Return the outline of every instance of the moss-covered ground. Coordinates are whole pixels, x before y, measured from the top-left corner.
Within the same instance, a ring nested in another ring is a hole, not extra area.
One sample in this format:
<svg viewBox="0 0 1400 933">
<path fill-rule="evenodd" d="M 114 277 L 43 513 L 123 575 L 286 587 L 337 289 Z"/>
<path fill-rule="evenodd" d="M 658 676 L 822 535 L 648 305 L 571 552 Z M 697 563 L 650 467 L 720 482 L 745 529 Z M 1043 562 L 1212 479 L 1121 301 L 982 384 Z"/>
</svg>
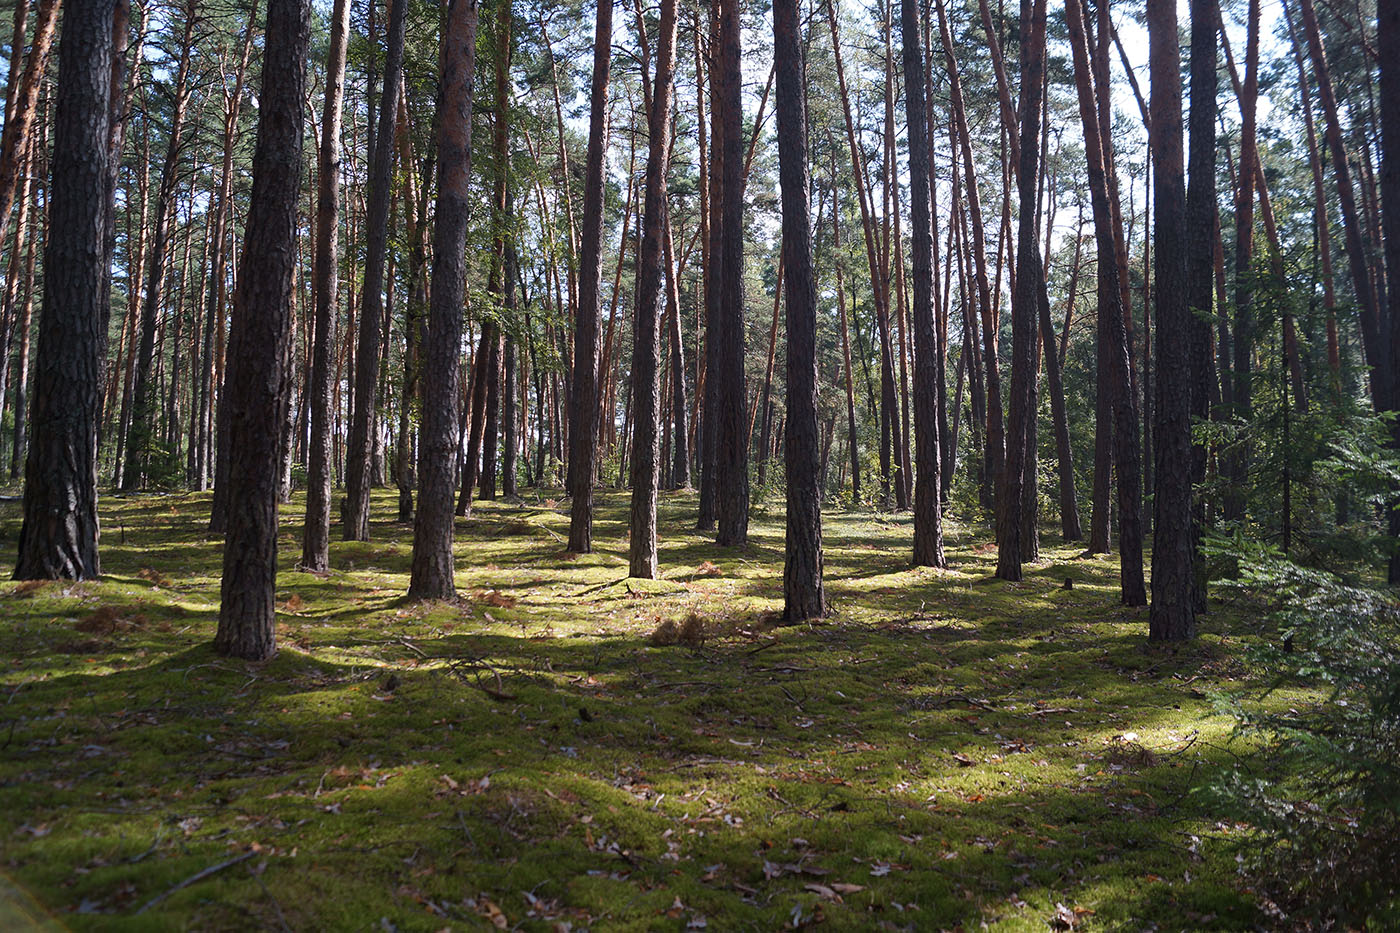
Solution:
<svg viewBox="0 0 1400 933">
<path fill-rule="evenodd" d="M 1217 606 L 1194 644 L 1171 650 L 1147 645 L 1145 612 L 1118 606 L 1115 563 L 1045 539 L 1043 559 L 1016 585 L 990 579 L 996 555 L 983 529 L 948 528 L 950 571 L 908 570 L 909 518 L 833 511 L 825 515 L 826 583 L 834 614 L 820 623 L 781 627 L 782 504 L 756 509 L 748 548 L 723 551 L 692 530 L 693 495 L 662 495 L 661 582 L 626 582 L 626 494 L 602 494 L 593 555 L 566 555 L 567 506 L 547 498 L 484 504 L 458 527 L 458 602 L 423 605 L 405 601 L 412 528 L 381 520 L 394 512 L 388 493 L 376 500 L 371 543 L 332 542 L 333 573 L 324 578 L 298 572 L 301 498 L 284 510 L 278 600 L 281 655 L 263 666 L 222 659 L 209 649 L 217 618 L 220 542 L 206 535 L 207 495 L 103 500 L 102 582 L 0 585 L 0 870 L 74 929 L 525 930 L 769 930 L 820 923 L 831 929 L 1244 929 L 1267 923 L 1236 863 L 1233 827 L 1214 821 L 1192 788 L 1238 753 L 1208 694 L 1241 683 L 1245 617 Z M 648 639 L 662 621 L 702 621 L 703 642 L 656 647 Z M 19 525 L 18 504 L 0 505 L 0 572 L 7 578 Z"/>
</svg>

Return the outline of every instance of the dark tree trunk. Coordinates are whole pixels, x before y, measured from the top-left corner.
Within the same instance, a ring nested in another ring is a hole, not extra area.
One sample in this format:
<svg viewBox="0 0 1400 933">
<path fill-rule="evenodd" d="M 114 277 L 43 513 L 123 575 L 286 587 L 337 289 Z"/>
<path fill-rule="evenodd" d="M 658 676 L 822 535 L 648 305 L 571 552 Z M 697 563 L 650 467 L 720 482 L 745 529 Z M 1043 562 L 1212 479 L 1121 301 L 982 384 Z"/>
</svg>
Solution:
<svg viewBox="0 0 1400 933">
<path fill-rule="evenodd" d="M 467 396 L 468 409 L 465 413 L 469 419 L 466 448 L 461 467 L 461 487 L 457 503 L 456 515 L 469 518 L 472 509 L 471 505 L 479 474 L 485 422 L 486 398 L 486 374 L 489 361 L 491 343 L 497 339 L 496 326 L 493 321 L 487 320 L 482 322 L 482 332 L 473 360 Z"/>
<path fill-rule="evenodd" d="M 322 136 L 318 159 L 318 182 L 316 240 L 313 271 L 314 311 L 311 378 L 309 386 L 311 423 L 306 515 L 304 528 L 302 566 L 309 572 L 326 572 L 329 568 L 329 533 L 332 486 L 330 443 L 332 428 L 331 359 L 338 286 L 338 234 L 341 154 L 340 145 L 350 0 L 337 0 L 332 16 L 326 70 L 326 88 L 322 119 Z"/>
<path fill-rule="evenodd" d="M 89 579 L 99 576 L 96 459 L 104 341 L 104 294 L 109 287 L 109 267 L 104 262 L 109 159 L 110 97 L 113 47 L 112 4 L 101 0 L 69 0 L 61 39 L 50 202 L 51 229 L 45 253 L 44 300 L 40 323 L 23 512 L 14 579 Z"/>
<path fill-rule="evenodd" d="M 633 406 L 633 429 L 630 480 L 632 488 L 630 516 L 629 576 L 654 580 L 657 574 L 656 510 L 659 481 L 658 434 L 660 405 L 659 364 L 660 346 L 658 318 L 667 232 L 667 182 L 671 145 L 671 106 L 676 54 L 676 0 L 664 0 L 661 4 L 655 77 L 648 116 L 649 146 L 646 173 L 642 236 L 638 251 L 632 378 Z"/>
<path fill-rule="evenodd" d="M 1189 187 L 1187 191 L 1185 227 L 1185 299 L 1188 307 L 1187 336 L 1191 358 L 1191 417 L 1202 424 L 1210 419 L 1214 369 L 1212 357 L 1212 327 L 1216 192 L 1215 171 L 1218 76 L 1217 33 L 1219 13 L 1217 0 L 1191 0 Z M 1205 567 L 1199 551 L 1199 539 L 1206 517 L 1203 499 L 1196 497 L 1193 514 L 1194 607 L 1198 613 L 1206 610 L 1206 586 Z M 1193 443 L 1191 457 L 1191 483 L 1197 488 L 1205 481 L 1209 455 L 1206 443 Z"/>
<path fill-rule="evenodd" d="M 1170 377 L 1156 379 L 1156 485 L 1149 638 L 1156 640 L 1182 640 L 1195 635 L 1195 581 L 1193 555 L 1191 465 L 1191 363 L 1187 295 L 1177 284 L 1187 281 L 1186 199 L 1183 158 L 1181 68 L 1175 0 L 1146 0 L 1150 46 L 1151 102 L 1151 148 L 1154 171 L 1155 269 L 1158 282 L 1170 284 L 1154 290 L 1159 370 Z"/>
<path fill-rule="evenodd" d="M 378 433 L 376 414 L 384 310 L 385 270 L 393 179 L 394 128 L 398 113 L 398 98 L 402 86 L 407 0 L 388 0 L 390 5 L 383 90 L 378 109 L 377 145 L 372 142 L 366 215 L 366 246 L 350 429 L 346 450 L 346 495 L 342 518 L 344 540 L 368 541 L 372 465 Z"/>
<path fill-rule="evenodd" d="M 258 232 L 245 242 L 235 293 L 227 376 L 230 451 L 228 528 L 225 538 L 219 622 L 214 644 L 217 652 L 249 660 L 264 660 L 275 654 L 274 602 L 277 544 L 277 505 L 283 413 L 287 388 L 284 347 L 292 298 L 298 197 L 300 190 L 306 63 L 311 9 L 308 0 L 269 0 L 257 139 L 247 229 Z"/>
<path fill-rule="evenodd" d="M 568 550 L 579 554 L 592 551 L 593 487 L 597 461 L 597 405 L 600 262 L 603 233 L 603 182 L 605 157 L 613 6 L 612 0 L 598 0 L 590 109 L 590 131 L 584 181 L 585 195 L 581 239 L 579 302 L 577 315 L 570 403 L 569 433 L 570 437 L 571 516 Z"/>
<path fill-rule="evenodd" d="M 479 491 L 481 499 L 492 500 L 496 499 L 498 465 L 503 335 L 499 324 L 492 324 L 491 337 L 482 374 L 485 386 L 484 407 L 484 425 L 481 437 L 481 467 Z"/>
<path fill-rule="evenodd" d="M 912 270 L 912 319 L 914 350 L 914 407 L 915 461 L 913 566 L 946 567 L 942 536 L 940 440 L 938 426 L 939 357 L 943 354 L 934 317 L 934 238 L 931 198 L 929 147 L 922 143 L 928 139 L 925 61 L 917 0 L 901 0 L 901 21 L 903 64 L 909 140 Z M 902 263 L 902 249 L 896 253 Z"/>
<path fill-rule="evenodd" d="M 677 490 L 690 487 L 690 449 L 688 443 L 686 368 L 679 302 L 679 266 L 675 255 L 671 225 L 668 217 L 665 234 L 665 247 L 668 283 L 668 298 L 669 336 L 671 360 L 671 397 L 673 433 L 671 486 Z"/>
<path fill-rule="evenodd" d="M 817 413 L 816 294 L 813 268 L 807 149 L 806 84 L 798 0 L 778 0 L 773 4 L 775 73 L 782 218 L 782 245 L 786 284 L 787 341 L 786 346 L 787 409 L 784 452 L 787 478 L 784 589 L 784 619 L 793 622 L 820 617 L 827 611 L 822 580 L 820 442 Z"/>
<path fill-rule="evenodd" d="M 449 0 L 444 8 L 439 61 L 440 75 L 437 140 L 437 201 L 434 225 L 432 280 L 429 301 L 428 339 L 424 348 L 424 401 L 418 465 L 419 498 L 415 522 L 409 598 L 415 599 L 447 599 L 455 595 L 453 544 L 453 496 L 456 489 L 460 392 L 458 386 L 465 300 L 466 246 L 470 208 L 471 125 L 478 9 L 477 0 Z"/>
<path fill-rule="evenodd" d="M 1391 410 L 1400 410 L 1400 390 L 1395 387 L 1396 374 L 1400 374 L 1400 3 L 1395 0 L 1378 0 L 1378 39 L 1380 47 L 1380 68 L 1379 105 L 1382 137 L 1381 192 L 1389 305 L 1385 310 L 1390 338 L 1389 356 L 1392 385 Z M 1388 528 L 1394 546 L 1400 543 L 1400 503 L 1392 502 Z M 1400 584 L 1400 547 L 1396 548 L 1389 563 L 1388 576 L 1390 584 Z M 1400 449 L 1400 419 L 1392 423 L 1392 446 Z"/>
<path fill-rule="evenodd" d="M 712 108 L 721 115 L 723 159 L 722 164 L 723 183 L 718 226 L 720 232 L 718 329 L 712 335 L 719 349 L 711 379 L 716 386 L 716 481 L 717 545 L 736 546 L 747 543 L 749 512 L 748 456 L 744 364 L 744 172 L 742 120 L 741 29 L 738 0 L 720 0 L 719 37 L 715 66 L 718 78 Z"/>
<path fill-rule="evenodd" d="M 1113 414 L 1112 449 L 1117 477 L 1120 530 L 1120 575 L 1121 599 L 1127 606 L 1145 605 L 1146 591 L 1142 565 L 1141 481 L 1138 419 L 1132 393 L 1129 353 L 1120 276 L 1118 233 L 1113 217 L 1103 141 L 1105 137 L 1094 93 L 1085 28 L 1083 0 L 1068 0 L 1066 5 L 1081 118 L 1084 128 L 1086 160 L 1097 239 L 1099 342 L 1099 382 L 1108 384 L 1109 392 L 1100 391 L 1098 405 L 1111 407 Z M 1107 483 L 1106 467 L 1100 472 L 1105 442 L 1102 420 L 1097 441 L 1094 535 L 1097 539 L 1100 513 L 1106 538 L 1108 503 L 1099 501 L 1100 483 Z M 1091 538 L 1090 551 L 1097 542 Z"/>
<path fill-rule="evenodd" d="M 1004 476 L 998 500 L 998 561 L 996 577 L 1013 581 L 1022 579 L 1022 569 L 1025 498 L 1033 485 L 1027 482 L 1028 467 L 1034 462 L 1030 446 L 1033 435 L 1029 424 L 1035 416 L 1036 346 L 1040 292 L 1044 287 L 1036 225 L 1041 101 L 1043 90 L 1046 0 L 1021 0 L 1022 25 L 1019 166 L 1017 172 L 1020 207 L 1018 222 L 1017 269 L 1012 308 L 1012 339 L 1013 345 L 1010 411 Z"/>
</svg>

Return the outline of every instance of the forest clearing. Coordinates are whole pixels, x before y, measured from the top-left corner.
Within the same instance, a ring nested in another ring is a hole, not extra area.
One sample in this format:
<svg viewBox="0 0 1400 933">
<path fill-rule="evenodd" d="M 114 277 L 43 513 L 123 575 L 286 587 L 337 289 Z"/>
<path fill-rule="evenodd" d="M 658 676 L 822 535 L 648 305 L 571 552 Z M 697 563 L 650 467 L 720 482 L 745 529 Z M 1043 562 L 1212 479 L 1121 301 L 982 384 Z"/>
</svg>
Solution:
<svg viewBox="0 0 1400 933">
<path fill-rule="evenodd" d="M 568 517 L 550 500 L 484 504 L 458 534 L 460 601 L 425 605 L 405 601 L 408 528 L 376 522 L 374 543 L 336 542 L 336 570 L 324 577 L 289 571 L 279 577 L 278 630 L 285 649 L 266 667 L 221 659 L 209 649 L 218 605 L 218 548 L 200 526 L 207 495 L 106 501 L 108 571 L 100 583 L 3 584 L 6 744 L 0 782 L 5 868 L 75 929 L 373 929 L 538 929 L 775 929 L 824 921 L 832 929 L 1142 929 L 1244 929 L 1271 922 L 1235 857 L 1245 838 L 1194 792 L 1247 751 L 1209 697 L 1249 683 L 1243 648 L 1271 634 L 1251 601 L 1218 607 L 1192 644 L 1143 652 L 1144 611 L 1118 606 L 1112 562 L 1054 545 L 1019 584 L 992 579 L 995 554 L 972 530 L 948 529 L 953 570 L 909 569 L 903 555 L 908 517 L 838 512 L 827 519 L 826 574 L 834 614 L 814 624 L 781 625 L 781 511 L 759 507 L 748 547 L 719 555 L 684 523 L 694 495 L 666 495 L 660 507 L 662 578 L 627 580 L 623 497 L 601 496 L 595 553 L 575 558 L 560 552 Z M 202 870 L 245 855 L 246 860 L 162 899 L 171 887 Z M 690 644 L 652 644 L 664 622 L 676 623 Z M 283 558 L 295 557 L 298 530 L 291 522 L 282 535 Z M 1311 695 L 1292 688 L 1269 701 L 1283 706 Z M 6 508 L 4 544 L 13 545 L 13 507 Z"/>
</svg>

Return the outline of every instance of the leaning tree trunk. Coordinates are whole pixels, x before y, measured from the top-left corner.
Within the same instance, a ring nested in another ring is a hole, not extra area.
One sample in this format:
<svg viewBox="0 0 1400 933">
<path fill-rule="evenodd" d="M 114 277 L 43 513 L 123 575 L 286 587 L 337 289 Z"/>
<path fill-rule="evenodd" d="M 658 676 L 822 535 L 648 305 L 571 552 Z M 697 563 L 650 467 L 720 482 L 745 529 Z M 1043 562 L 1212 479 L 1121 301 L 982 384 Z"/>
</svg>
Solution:
<svg viewBox="0 0 1400 933">
<path fill-rule="evenodd" d="M 103 262 L 108 179 L 112 37 L 112 5 L 102 0 L 70 0 L 61 40 L 50 201 L 51 228 L 45 254 L 44 313 L 41 317 L 23 511 L 14 579 L 93 578 L 99 575 L 96 460 L 104 336 L 104 293 L 109 287 L 109 267 Z"/>
<path fill-rule="evenodd" d="M 916 0 L 901 0 L 901 25 L 905 98 L 910 142 L 910 171 L 912 274 L 912 318 L 914 345 L 915 461 L 913 566 L 946 566 L 942 540 L 940 439 L 938 425 L 938 360 L 942 353 L 934 315 L 934 239 L 928 145 L 920 144 L 928 139 L 925 60 Z M 895 253 L 902 263 L 902 246 Z"/>
<path fill-rule="evenodd" d="M 1154 171 L 1154 266 L 1158 282 L 1171 284 L 1154 289 L 1159 365 L 1161 372 L 1187 377 L 1156 379 L 1156 484 L 1149 638 L 1153 640 L 1182 640 L 1194 636 L 1196 596 L 1193 554 L 1191 464 L 1191 361 L 1186 293 L 1174 284 L 1186 281 L 1186 199 L 1183 157 L 1180 54 L 1175 0 L 1146 0 L 1150 44 L 1151 110 L 1150 144 Z"/>
<path fill-rule="evenodd" d="M 477 0 L 448 0 L 443 16 L 440 53 L 440 97 L 437 134 L 437 164 L 438 176 L 428 328 L 431 338 L 423 349 L 424 399 L 418 463 L 419 498 L 415 521 L 409 597 L 413 599 L 447 599 L 455 595 L 453 546 L 454 497 L 457 476 L 460 358 L 465 300 L 466 246 L 470 208 L 471 125 L 478 9 Z"/>
<path fill-rule="evenodd" d="M 331 360 L 338 282 L 338 240 L 341 160 L 340 139 L 351 0 L 337 0 L 332 15 L 326 70 L 326 88 L 322 120 L 322 136 L 318 159 L 318 182 L 316 239 L 313 270 L 314 312 L 311 377 L 309 387 L 311 424 L 302 564 L 305 570 L 315 573 L 329 570 L 329 533 L 332 487 L 330 448 L 333 412 L 331 406 Z"/>
<path fill-rule="evenodd" d="M 581 265 L 570 405 L 570 438 L 571 516 L 568 549 L 578 554 L 592 551 L 593 485 L 596 472 L 598 407 L 597 403 L 600 264 L 603 233 L 603 193 L 604 161 L 608 130 L 608 89 L 610 78 L 611 39 L 613 0 L 598 0 L 590 112 L 590 131 L 586 162 L 584 210 L 581 234 Z"/>
<path fill-rule="evenodd" d="M 398 97 L 402 86 L 404 46 L 408 3 L 404 0 L 389 0 L 391 8 L 386 41 L 387 45 L 383 89 L 378 114 L 378 145 L 370 144 L 373 162 L 370 168 L 366 219 L 366 250 L 349 435 L 346 450 L 346 495 L 342 518 L 344 540 L 368 540 L 374 440 L 377 435 L 376 414 L 382 329 L 384 325 L 384 279 L 393 178 L 394 129 L 398 113 Z"/>
<path fill-rule="evenodd" d="M 249 660 L 264 660 L 275 654 L 274 602 L 277 544 L 277 509 L 284 396 L 287 390 L 284 347 L 292 296 L 302 152 L 307 51 L 311 10 L 309 0 L 269 0 L 257 139 L 247 229 L 258 232 L 245 243 L 235 291 L 227 379 L 230 450 L 228 530 L 225 539 L 219 622 L 214 644 L 217 652 Z"/>
<path fill-rule="evenodd" d="M 1120 524 L 1120 585 L 1122 602 L 1133 607 L 1147 602 L 1142 564 L 1141 493 L 1140 455 L 1137 412 L 1133 403 L 1128 345 L 1119 272 L 1118 237 L 1113 215 L 1100 121 L 1089 58 L 1082 0 L 1068 0 L 1066 7 L 1080 113 L 1084 129 L 1086 161 L 1096 233 L 1098 265 L 1098 301 L 1099 381 L 1108 383 L 1108 392 L 1101 392 L 1099 404 L 1112 407 L 1112 451 L 1116 467 Z M 1107 502 L 1099 503 L 1096 485 L 1095 516 L 1107 511 Z M 1104 424 L 1101 420 L 1098 444 L 1104 445 Z M 1102 449 L 1096 456 L 1096 474 L 1103 455 Z"/>
<path fill-rule="evenodd" d="M 658 417 L 660 408 L 658 315 L 667 219 L 667 181 L 671 144 L 671 109 L 676 53 L 676 0 L 662 0 L 654 88 L 651 96 L 642 237 L 638 255 L 632 377 L 633 407 L 629 572 L 632 577 L 654 579 L 657 575 L 656 516 L 659 471 L 658 452 Z"/>
</svg>

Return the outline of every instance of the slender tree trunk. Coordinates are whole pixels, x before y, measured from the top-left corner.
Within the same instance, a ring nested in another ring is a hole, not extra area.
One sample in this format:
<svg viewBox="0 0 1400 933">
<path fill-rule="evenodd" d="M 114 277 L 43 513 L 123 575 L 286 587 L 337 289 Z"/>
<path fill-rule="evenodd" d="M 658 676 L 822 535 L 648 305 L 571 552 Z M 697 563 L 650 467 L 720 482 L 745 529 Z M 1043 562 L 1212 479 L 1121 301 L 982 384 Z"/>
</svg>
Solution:
<svg viewBox="0 0 1400 933">
<path fill-rule="evenodd" d="M 912 272 L 912 319 L 914 343 L 915 461 L 913 566 L 946 567 L 942 530 L 940 441 L 938 427 L 938 360 L 943 353 L 934 316 L 934 243 L 928 139 L 925 62 L 917 0 L 901 0 L 901 27 L 906 110 L 908 123 L 910 175 Z"/>
<path fill-rule="evenodd" d="M 437 200 L 434 224 L 432 283 L 429 294 L 428 340 L 424 352 L 424 401 L 418 465 L 419 499 L 415 521 L 409 597 L 413 599 L 446 599 L 455 596 L 453 546 L 453 499 L 458 472 L 459 370 L 466 289 L 466 245 L 470 207 L 471 127 L 478 8 L 477 0 L 447 0 L 443 13 L 439 59 L 440 87 L 437 127 Z"/>
<path fill-rule="evenodd" d="M 1380 102 L 1382 145 L 1381 174 L 1381 196 L 1383 208 L 1385 266 L 1388 276 L 1388 305 L 1385 310 L 1390 339 L 1389 356 L 1392 379 L 1391 410 L 1400 410 L 1400 389 L 1396 388 L 1396 374 L 1400 372 L 1400 3 L 1395 0 L 1378 0 L 1378 38 L 1380 49 Z M 1393 487 L 1388 527 L 1393 547 L 1400 543 L 1400 503 L 1394 498 L 1396 491 Z M 1400 584 L 1400 547 L 1396 547 L 1389 562 L 1388 577 L 1390 584 Z M 1400 421 L 1392 422 L 1392 448 L 1400 448 Z"/>
<path fill-rule="evenodd" d="M 1121 283 L 1119 257 L 1103 143 L 1104 135 L 1094 90 L 1081 0 L 1068 0 L 1066 7 L 1081 117 L 1084 127 L 1086 160 L 1098 246 L 1099 383 L 1108 383 L 1109 392 L 1100 391 L 1099 406 L 1112 408 L 1112 451 L 1117 473 L 1120 526 L 1120 574 L 1121 600 L 1133 607 L 1147 603 L 1142 566 L 1140 450 L 1136 408 L 1133 401 L 1122 289 L 1116 287 Z M 1107 514 L 1106 418 L 1100 419 L 1097 442 L 1094 523 L 1090 552 L 1100 543 L 1106 550 Z M 1097 540 L 1101 529 L 1104 541 Z"/>
<path fill-rule="evenodd" d="M 366 220 L 366 247 L 350 430 L 346 451 L 346 494 L 341 521 L 344 540 L 368 541 L 374 441 L 378 431 L 376 414 L 382 329 L 384 325 L 385 262 L 393 182 L 394 129 L 398 114 L 398 99 L 403 80 L 403 63 L 407 8 L 407 0 L 388 0 L 390 5 L 383 90 L 378 109 L 377 143 L 370 143 L 371 162 Z"/>
<path fill-rule="evenodd" d="M 336 0 L 331 19 L 326 69 L 326 86 L 322 118 L 322 136 L 318 156 L 317 223 L 313 273 L 314 313 L 311 380 L 308 389 L 311 406 L 310 450 L 307 474 L 307 502 L 304 528 L 302 565 L 308 572 L 323 573 L 329 569 L 329 535 L 332 487 L 330 445 L 332 426 L 331 361 L 338 293 L 340 185 L 341 163 L 340 139 L 351 0 Z"/>
<path fill-rule="evenodd" d="M 39 97 L 62 0 L 41 0 L 35 19 L 35 30 L 30 42 L 30 49 L 11 106 L 7 106 L 6 119 L 0 137 L 0 244 L 5 241 L 25 159 L 33 134 L 33 123 L 38 110 Z M 11 42 L 23 46 L 23 36 L 20 32 L 20 37 Z M 14 82 L 14 71 L 10 72 L 10 82 Z"/>
<path fill-rule="evenodd" d="M 597 405 L 600 262 L 603 233 L 603 191 L 604 161 L 608 132 L 608 101 L 613 5 L 611 0 L 598 0 L 590 112 L 590 130 L 585 173 L 584 213 L 581 234 L 581 265 L 570 414 L 571 521 L 568 549 L 578 554 L 592 551 L 593 486 L 597 462 Z"/>
<path fill-rule="evenodd" d="M 45 253 L 44 297 L 31 419 L 32 435 L 26 461 L 26 483 L 14 579 L 92 579 L 100 574 L 96 480 L 98 420 L 102 377 L 104 294 L 109 287 L 109 266 L 104 264 L 113 42 L 112 4 L 95 0 L 69 0 L 60 49 L 50 208 L 52 227 Z"/>
<path fill-rule="evenodd" d="M 671 364 L 670 382 L 673 431 L 671 488 L 684 489 L 690 487 L 690 448 L 688 444 L 686 369 L 679 301 L 679 284 L 680 268 L 674 252 L 673 233 L 668 212 L 665 234 L 665 259 L 667 267 L 667 299 Z"/>
<path fill-rule="evenodd" d="M 310 3 L 305 0 L 269 0 L 257 139 L 253 162 L 253 185 L 246 227 L 258 233 L 246 241 L 236 286 L 227 380 L 230 451 L 228 530 L 225 539 L 219 622 L 214 644 L 217 652 L 249 660 L 263 660 L 275 654 L 274 595 L 276 578 L 278 473 L 286 383 L 284 347 L 292 298 L 298 200 L 300 184 Z"/>
<path fill-rule="evenodd" d="M 633 409 L 633 435 L 630 477 L 632 490 L 629 529 L 629 576 L 654 580 L 657 574 L 656 512 L 659 481 L 658 435 L 660 403 L 659 368 L 660 346 L 658 316 L 667 230 L 667 178 L 671 149 L 671 112 L 676 53 L 676 0 L 662 0 L 655 71 L 648 121 L 649 149 L 646 168 L 643 232 L 638 251 L 632 375 Z M 639 16 L 638 29 L 645 38 L 644 25 Z"/>
</svg>

